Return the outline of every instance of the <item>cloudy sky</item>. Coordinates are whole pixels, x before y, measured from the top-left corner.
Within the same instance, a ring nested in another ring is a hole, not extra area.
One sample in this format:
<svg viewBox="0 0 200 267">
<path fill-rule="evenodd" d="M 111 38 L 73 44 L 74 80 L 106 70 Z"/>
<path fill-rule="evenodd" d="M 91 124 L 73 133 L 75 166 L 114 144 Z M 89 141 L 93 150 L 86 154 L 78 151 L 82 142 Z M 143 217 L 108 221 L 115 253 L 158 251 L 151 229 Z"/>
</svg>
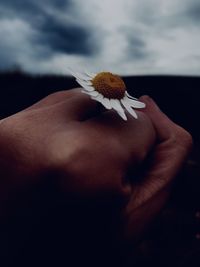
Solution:
<svg viewBox="0 0 200 267">
<path fill-rule="evenodd" d="M 68 66 L 74 69 L 107 70 L 125 75 L 142 74 L 177 74 L 200 75 L 200 0 L 194 0 L 70 0 L 0 0 L 0 70 L 4 70 L 17 67 L 32 73 L 49 73 L 68 74 Z"/>
</svg>

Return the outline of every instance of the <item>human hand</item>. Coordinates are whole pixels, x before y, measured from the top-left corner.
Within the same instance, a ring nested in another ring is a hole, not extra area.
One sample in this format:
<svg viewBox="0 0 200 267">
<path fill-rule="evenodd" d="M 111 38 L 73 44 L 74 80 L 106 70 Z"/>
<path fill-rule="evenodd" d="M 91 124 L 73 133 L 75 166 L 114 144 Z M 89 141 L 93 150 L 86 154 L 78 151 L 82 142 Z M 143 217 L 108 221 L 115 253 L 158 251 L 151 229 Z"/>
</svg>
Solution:
<svg viewBox="0 0 200 267">
<path fill-rule="evenodd" d="M 85 198 L 97 198 L 102 199 L 107 197 L 124 203 L 130 196 L 132 189 L 130 182 L 126 179 L 127 169 L 134 168 L 143 161 L 152 147 L 155 141 L 155 131 L 149 118 L 143 112 L 138 112 L 139 117 L 138 121 L 130 117 L 128 123 L 122 120 L 112 111 L 101 113 L 99 109 L 98 103 L 91 100 L 88 96 L 81 94 L 79 89 L 56 93 L 49 96 L 32 106 L 18 113 L 3 120 L 0 125 L 0 148 L 1 206 L 5 208 L 5 203 L 6 199 L 10 199 L 22 189 L 28 188 L 42 181 L 50 176 L 54 175 L 55 184 L 64 194 Z"/>
<path fill-rule="evenodd" d="M 149 98 L 145 97 L 140 99 L 148 104 L 144 112 L 137 111 L 139 117 L 138 121 L 129 116 L 128 122 L 122 121 L 114 112 L 108 111 L 103 113 L 99 111 L 97 103 L 90 100 L 87 96 L 80 94 L 78 89 L 53 94 L 25 110 L 3 120 L 0 125 L 0 171 L 2 179 L 1 184 L 1 205 L 3 210 L 5 206 L 4 200 L 17 193 L 21 188 L 28 188 L 53 175 L 58 188 L 67 195 L 71 195 L 80 199 L 97 199 L 104 201 L 110 198 L 115 206 L 119 221 L 115 221 L 120 226 L 120 232 L 125 239 L 137 239 L 149 223 L 162 207 L 166 200 L 170 191 L 170 184 L 183 164 L 191 145 L 191 137 L 186 131 L 173 123 L 163 114 L 159 110 Z M 148 171 L 143 172 L 143 164 L 148 155 L 152 159 Z M 140 182 L 131 173 L 140 167 Z"/>
</svg>

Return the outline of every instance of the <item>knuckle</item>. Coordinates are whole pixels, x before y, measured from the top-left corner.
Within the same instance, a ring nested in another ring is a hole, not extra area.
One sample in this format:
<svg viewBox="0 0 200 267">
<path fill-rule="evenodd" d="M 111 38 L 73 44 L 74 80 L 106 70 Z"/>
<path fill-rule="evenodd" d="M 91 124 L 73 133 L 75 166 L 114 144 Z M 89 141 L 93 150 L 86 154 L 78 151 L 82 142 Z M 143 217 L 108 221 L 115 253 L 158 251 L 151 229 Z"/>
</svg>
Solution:
<svg viewBox="0 0 200 267">
<path fill-rule="evenodd" d="M 66 141 L 66 148 L 67 149 L 63 148 L 63 143 L 61 143 L 61 147 L 59 144 L 59 150 L 64 152 L 58 154 L 56 153 L 50 153 L 54 155 L 54 164 L 57 168 L 59 171 L 68 173 L 71 176 L 76 176 L 81 174 L 83 175 L 87 168 L 89 163 L 93 160 L 94 156 L 95 144 L 93 141 L 94 140 L 80 131 L 82 130 L 79 131 L 74 131 L 73 134 L 73 138 L 68 137 L 70 138 Z M 56 142 L 56 149 L 54 145 L 53 147 L 53 151 L 58 150 L 58 145 Z"/>
<path fill-rule="evenodd" d="M 183 128 L 179 126 L 176 126 L 176 131 L 175 129 L 174 134 L 172 138 L 173 142 L 175 143 L 177 147 L 183 149 L 188 152 L 190 151 L 193 145 L 193 140 L 192 136 L 188 131 Z"/>
<path fill-rule="evenodd" d="M 185 146 L 190 147 L 192 146 L 193 142 L 193 140 L 191 134 L 189 132 L 182 128 L 179 128 L 178 134 L 177 138 L 179 138 Z"/>
<path fill-rule="evenodd" d="M 193 139 L 190 133 L 186 131 L 184 131 L 184 133 L 182 137 L 182 139 L 185 144 L 189 149 L 192 148 L 193 144 Z"/>
</svg>

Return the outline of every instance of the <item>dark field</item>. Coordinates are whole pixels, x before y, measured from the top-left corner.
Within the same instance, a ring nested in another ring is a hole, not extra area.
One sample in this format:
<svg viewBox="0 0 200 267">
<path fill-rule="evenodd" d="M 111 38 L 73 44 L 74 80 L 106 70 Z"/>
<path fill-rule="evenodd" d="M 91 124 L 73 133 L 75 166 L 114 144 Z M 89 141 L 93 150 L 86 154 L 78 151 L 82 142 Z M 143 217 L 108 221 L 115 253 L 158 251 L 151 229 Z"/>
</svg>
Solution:
<svg viewBox="0 0 200 267">
<path fill-rule="evenodd" d="M 193 135 L 194 141 L 194 148 L 187 162 L 185 167 L 179 176 L 176 183 L 171 197 L 165 208 L 158 217 L 148 233 L 144 241 L 138 245 L 135 257 L 135 264 L 130 266 L 160 266 L 164 267 L 173 266 L 183 267 L 188 266 L 200 266 L 200 214 L 195 215 L 200 209 L 200 124 L 199 111 L 200 81 L 200 77 L 162 76 L 136 76 L 124 78 L 129 92 L 138 97 L 143 94 L 147 94 L 154 98 L 164 112 L 173 120 L 185 128 Z M 62 76 L 31 76 L 16 72 L 0 74 L 0 118 L 3 118 L 23 109 L 49 94 L 56 91 L 69 89 L 78 86 L 74 79 Z M 33 257 L 30 243 L 36 244 L 36 239 L 26 240 L 26 245 L 21 244 L 23 249 L 16 252 L 19 240 L 23 240 L 23 225 L 14 226 L 10 227 L 10 256 L 15 255 L 16 262 L 20 263 L 25 254 L 28 262 L 28 257 Z M 27 266 L 38 266 L 27 263 Z"/>
</svg>

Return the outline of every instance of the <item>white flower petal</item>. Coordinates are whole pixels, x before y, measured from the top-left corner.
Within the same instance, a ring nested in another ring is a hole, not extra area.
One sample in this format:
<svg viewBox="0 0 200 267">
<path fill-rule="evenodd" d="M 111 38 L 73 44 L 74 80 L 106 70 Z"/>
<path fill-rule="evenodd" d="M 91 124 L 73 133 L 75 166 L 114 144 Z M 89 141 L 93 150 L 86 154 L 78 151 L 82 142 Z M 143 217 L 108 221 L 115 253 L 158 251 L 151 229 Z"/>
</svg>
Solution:
<svg viewBox="0 0 200 267">
<path fill-rule="evenodd" d="M 83 75 L 82 73 L 73 71 L 72 69 L 68 68 L 69 71 L 71 75 L 78 79 L 83 80 L 85 80 L 85 76 L 86 77 L 88 81 L 88 77 Z"/>
<path fill-rule="evenodd" d="M 76 79 L 77 82 L 83 87 L 85 87 L 87 85 L 81 80 Z"/>
<path fill-rule="evenodd" d="M 98 73 L 94 73 L 87 71 L 85 71 L 85 74 L 89 76 L 87 77 L 90 77 L 92 80 L 97 74 Z"/>
<path fill-rule="evenodd" d="M 126 91 L 125 92 L 125 93 L 128 97 L 132 99 L 136 100 L 138 99 L 132 96 Z"/>
<path fill-rule="evenodd" d="M 85 87 L 83 88 L 89 92 L 95 91 L 94 87 L 90 86 L 83 86 Z"/>
<path fill-rule="evenodd" d="M 96 97 L 92 97 L 92 99 L 97 101 L 101 103 L 106 109 L 111 109 L 112 108 L 110 104 L 109 99 L 103 97 L 103 95 L 99 93 L 100 94 Z"/>
<path fill-rule="evenodd" d="M 122 99 L 121 100 L 121 101 L 125 108 L 133 117 L 137 119 L 138 118 L 137 114 L 131 107 L 128 101 L 124 98 Z"/>
<path fill-rule="evenodd" d="M 103 95 L 99 93 L 98 96 L 94 97 L 91 98 L 97 101 L 102 103 L 103 97 Z"/>
<path fill-rule="evenodd" d="M 84 90 L 81 90 L 81 92 L 86 94 L 90 95 L 90 92 L 85 90 L 85 88 L 81 88 Z"/>
<path fill-rule="evenodd" d="M 117 111 L 118 115 L 124 120 L 127 121 L 127 119 L 126 115 L 124 111 L 123 112 L 119 111 Z"/>
<path fill-rule="evenodd" d="M 99 96 L 99 93 L 96 91 L 92 91 L 94 92 L 85 92 L 89 95 L 95 97 Z"/>
<path fill-rule="evenodd" d="M 71 75 L 76 77 L 78 74 L 78 73 L 74 71 L 70 68 L 69 67 L 67 68 Z"/>
<path fill-rule="evenodd" d="M 100 92 L 99 95 L 96 97 L 91 97 L 92 99 L 97 101 L 101 103 L 105 108 L 110 110 L 111 108 L 112 110 L 112 107 L 110 103 L 110 100 L 108 98 L 104 98 L 102 94 L 101 96 Z"/>
<path fill-rule="evenodd" d="M 99 94 L 97 91 L 88 92 L 83 90 L 84 92 L 92 97 L 96 97 L 100 95 Z"/>
<path fill-rule="evenodd" d="M 91 86 L 92 84 L 92 82 L 91 81 L 87 81 L 80 79 L 76 78 L 76 81 L 81 84 L 81 83 L 87 85 Z"/>
<path fill-rule="evenodd" d="M 90 81 L 91 79 L 87 74 L 83 73 L 79 73 L 76 77 L 75 75 L 76 78 L 82 80 L 86 81 Z"/>
<path fill-rule="evenodd" d="M 121 105 L 118 99 L 110 99 L 110 103 L 113 109 L 114 108 L 116 110 L 117 110 L 121 111 L 122 109 Z"/>
<path fill-rule="evenodd" d="M 107 98 L 103 98 L 103 102 L 102 103 L 107 109 L 111 109 L 112 107 L 109 99 Z"/>
<path fill-rule="evenodd" d="M 71 75 L 75 77 L 77 81 L 78 80 L 81 81 L 85 82 L 83 81 L 90 83 L 91 83 L 90 80 L 91 82 L 91 77 L 86 74 L 87 73 L 81 72 L 76 72 L 69 68 L 68 69 Z"/>
<path fill-rule="evenodd" d="M 127 119 L 124 111 L 119 100 L 117 99 L 110 99 L 110 103 L 112 107 L 116 110 L 121 117 L 125 120 Z"/>
<path fill-rule="evenodd" d="M 76 79 L 77 82 L 84 88 L 88 91 L 94 91 L 95 90 L 94 87 L 91 86 L 86 84 L 84 81 L 81 81 Z"/>
<path fill-rule="evenodd" d="M 123 99 L 129 103 L 131 107 L 136 108 L 144 108 L 146 106 L 145 103 L 141 102 L 138 100 L 134 100 L 129 98 L 125 96 Z"/>
</svg>

